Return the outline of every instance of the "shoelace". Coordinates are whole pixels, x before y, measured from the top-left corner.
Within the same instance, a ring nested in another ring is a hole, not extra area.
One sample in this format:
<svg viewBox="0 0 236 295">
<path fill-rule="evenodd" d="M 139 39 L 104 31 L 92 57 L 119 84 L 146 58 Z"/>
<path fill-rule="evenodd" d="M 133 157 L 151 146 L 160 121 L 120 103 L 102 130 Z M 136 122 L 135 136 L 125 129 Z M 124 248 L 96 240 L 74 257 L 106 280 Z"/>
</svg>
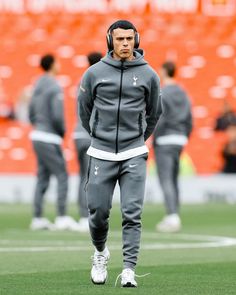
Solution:
<svg viewBox="0 0 236 295">
<path fill-rule="evenodd" d="M 150 273 L 145 273 L 147 274 L 140 275 L 134 274 L 134 277 L 138 277 L 139 278 L 144 277 L 152 274 Z M 115 283 L 115 288 L 117 285 L 117 283 L 119 279 L 122 275 L 122 273 L 120 273 L 117 277 Z"/>
<path fill-rule="evenodd" d="M 97 255 L 95 256 L 91 256 L 91 258 L 93 261 L 93 267 L 94 265 L 96 269 L 100 271 L 104 271 L 104 266 L 108 265 L 107 264 L 107 260 L 105 256 L 101 255 Z"/>
</svg>

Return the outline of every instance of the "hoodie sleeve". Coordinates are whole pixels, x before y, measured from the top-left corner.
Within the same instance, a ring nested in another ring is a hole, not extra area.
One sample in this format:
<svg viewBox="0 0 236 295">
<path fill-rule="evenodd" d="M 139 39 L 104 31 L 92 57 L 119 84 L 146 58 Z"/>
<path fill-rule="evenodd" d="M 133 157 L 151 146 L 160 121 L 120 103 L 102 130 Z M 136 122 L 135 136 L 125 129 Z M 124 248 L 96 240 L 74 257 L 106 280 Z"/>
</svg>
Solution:
<svg viewBox="0 0 236 295">
<path fill-rule="evenodd" d="M 191 109 L 191 105 L 190 108 L 187 120 L 187 125 L 186 123 L 187 127 L 187 135 L 189 138 L 192 131 L 193 127 L 193 121 Z"/>
<path fill-rule="evenodd" d="M 55 91 L 52 93 L 51 102 L 51 109 L 52 119 L 53 125 L 57 133 L 62 137 L 64 137 L 65 131 L 64 113 L 63 100 L 63 93 L 60 91 Z"/>
<path fill-rule="evenodd" d="M 82 78 L 79 88 L 78 101 L 78 107 L 79 117 L 81 120 L 82 125 L 87 131 L 90 135 L 91 132 L 89 123 L 93 107 L 94 102 L 93 99 L 93 93 L 91 79 L 91 73 L 88 71 L 86 71 Z"/>
<path fill-rule="evenodd" d="M 191 101 L 187 95 L 186 93 L 186 121 L 185 119 L 186 125 L 185 123 L 186 129 L 186 136 L 189 138 L 193 128 L 193 123 L 192 110 L 192 106 Z"/>
<path fill-rule="evenodd" d="M 151 136 L 160 117 L 162 112 L 161 100 L 160 81 L 158 76 L 154 75 L 151 82 L 151 86 L 147 96 L 146 99 L 146 117 L 147 127 L 145 131 L 144 136 L 145 141 Z"/>
<path fill-rule="evenodd" d="M 34 105 L 32 97 L 33 98 L 32 96 L 29 106 L 29 119 L 31 124 L 34 125 L 35 123 L 35 118 Z"/>
</svg>

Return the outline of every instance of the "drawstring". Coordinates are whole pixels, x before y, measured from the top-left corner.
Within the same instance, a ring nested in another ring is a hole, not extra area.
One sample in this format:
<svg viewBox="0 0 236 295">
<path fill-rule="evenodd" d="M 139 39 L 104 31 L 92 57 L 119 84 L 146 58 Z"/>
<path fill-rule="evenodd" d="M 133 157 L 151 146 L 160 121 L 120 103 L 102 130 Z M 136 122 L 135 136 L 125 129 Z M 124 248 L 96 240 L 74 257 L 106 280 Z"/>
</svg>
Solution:
<svg viewBox="0 0 236 295">
<path fill-rule="evenodd" d="M 145 273 L 147 274 L 140 275 L 134 274 L 134 276 L 139 278 L 149 276 L 147 275 L 151 275 L 151 273 Z M 122 274 L 121 272 L 117 277 L 115 283 L 115 288 L 117 285 L 117 283 Z"/>
</svg>

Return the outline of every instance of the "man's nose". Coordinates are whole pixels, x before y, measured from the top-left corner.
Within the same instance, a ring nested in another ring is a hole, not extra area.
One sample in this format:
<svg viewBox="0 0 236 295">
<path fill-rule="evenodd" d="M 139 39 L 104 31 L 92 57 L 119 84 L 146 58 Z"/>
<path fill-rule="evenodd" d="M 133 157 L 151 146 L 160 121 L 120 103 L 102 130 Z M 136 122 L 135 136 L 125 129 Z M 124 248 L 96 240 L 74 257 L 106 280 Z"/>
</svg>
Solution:
<svg viewBox="0 0 236 295">
<path fill-rule="evenodd" d="M 124 39 L 123 46 L 127 47 L 128 45 L 127 39 Z"/>
</svg>

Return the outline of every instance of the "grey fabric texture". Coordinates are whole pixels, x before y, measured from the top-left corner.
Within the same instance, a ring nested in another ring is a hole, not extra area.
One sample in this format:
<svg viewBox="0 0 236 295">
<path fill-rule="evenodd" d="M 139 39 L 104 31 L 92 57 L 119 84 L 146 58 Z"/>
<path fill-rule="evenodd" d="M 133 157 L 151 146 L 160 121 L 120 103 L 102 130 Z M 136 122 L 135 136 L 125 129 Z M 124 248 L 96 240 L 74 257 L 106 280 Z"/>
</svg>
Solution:
<svg viewBox="0 0 236 295">
<path fill-rule="evenodd" d="M 169 145 L 164 145 L 162 146 L 158 145 L 154 147 L 157 166 L 157 170 L 161 187 L 163 192 L 165 203 L 166 210 L 167 214 L 174 214 L 179 213 L 179 192 L 178 183 L 179 163 L 180 155 L 183 148 L 181 146 Z"/>
<path fill-rule="evenodd" d="M 79 104 L 77 100 L 77 121 L 74 131 L 74 138 L 77 139 L 86 139 L 91 141 L 91 137 L 87 130 L 83 127 L 79 114 Z"/>
<path fill-rule="evenodd" d="M 64 118 L 63 109 L 63 93 L 61 88 L 57 82 L 55 78 L 47 74 L 45 74 L 38 80 L 35 86 L 29 107 L 29 117 L 30 121 L 35 128 L 37 130 L 56 134 L 62 137 L 64 136 L 65 130 Z"/>
<path fill-rule="evenodd" d="M 97 149 L 113 153 L 123 152 L 134 148 L 143 146 L 145 141 L 152 133 L 160 116 L 161 112 L 160 85 L 159 78 L 155 72 L 144 59 L 142 51 L 135 51 L 135 59 L 132 61 L 121 61 L 115 60 L 111 57 L 112 52 L 108 54 L 99 62 L 89 68 L 82 77 L 78 98 L 80 116 L 83 126 L 92 137 L 92 141 L 91 146 Z"/>
<path fill-rule="evenodd" d="M 163 112 L 154 132 L 154 138 L 156 139 L 159 137 L 166 135 L 180 134 L 189 137 L 192 130 L 192 121 L 191 106 L 190 101 L 185 91 L 177 84 L 167 85 L 162 88 L 162 110 Z"/>
<path fill-rule="evenodd" d="M 57 215 L 62 216 L 66 214 L 66 206 L 68 186 L 68 175 L 66 169 L 65 161 L 63 156 L 61 147 L 59 145 L 55 144 L 46 143 L 38 141 L 33 141 L 33 146 L 36 154 L 38 165 L 37 177 L 37 181 L 35 193 L 34 198 L 34 217 L 41 217 L 43 213 L 43 201 L 44 195 L 49 185 L 50 177 L 52 175 L 56 176 L 57 182 Z"/>
<path fill-rule="evenodd" d="M 129 268 L 134 269 L 136 264 L 140 245 L 141 225 L 141 216 L 143 204 L 146 175 L 146 165 L 147 153 L 124 161 L 105 161 L 91 157 L 90 160 L 89 177 L 87 187 L 87 197 L 89 212 L 89 223 L 92 240 L 95 247 L 100 251 L 104 249 L 107 239 L 108 229 L 109 225 L 108 223 L 112 202 L 113 192 L 117 181 L 120 185 L 122 221 L 123 245 L 123 260 L 124 268 Z"/>
<path fill-rule="evenodd" d="M 78 161 L 80 168 L 80 173 L 79 171 L 80 179 L 79 184 L 78 197 L 79 211 L 80 217 L 88 217 L 88 209 L 86 196 L 85 185 L 87 180 L 88 170 L 89 161 L 89 157 L 87 154 L 87 150 L 90 146 L 91 140 L 89 139 L 80 138 L 80 139 L 75 140 L 76 149 L 77 153 Z"/>
<path fill-rule="evenodd" d="M 90 140 L 91 143 L 91 136 L 89 134 L 82 125 L 81 123 L 82 122 L 78 120 L 76 124 L 76 126 L 74 130 L 74 138 L 76 139 L 80 139 L 85 140 L 83 139 Z"/>
</svg>

